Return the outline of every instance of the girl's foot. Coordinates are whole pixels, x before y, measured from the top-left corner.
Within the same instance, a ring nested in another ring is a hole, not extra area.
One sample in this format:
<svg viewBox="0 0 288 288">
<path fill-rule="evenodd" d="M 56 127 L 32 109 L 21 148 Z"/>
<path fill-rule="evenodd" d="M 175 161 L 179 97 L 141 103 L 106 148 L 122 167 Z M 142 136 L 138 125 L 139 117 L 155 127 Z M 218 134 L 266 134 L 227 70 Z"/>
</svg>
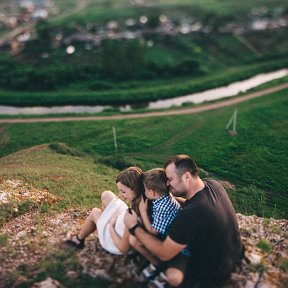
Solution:
<svg viewBox="0 0 288 288">
<path fill-rule="evenodd" d="M 72 234 L 68 232 L 67 234 L 66 241 L 65 241 L 68 245 L 78 249 L 83 249 L 84 247 L 84 245 L 85 239 L 79 239 L 78 235 L 76 234 Z"/>
</svg>

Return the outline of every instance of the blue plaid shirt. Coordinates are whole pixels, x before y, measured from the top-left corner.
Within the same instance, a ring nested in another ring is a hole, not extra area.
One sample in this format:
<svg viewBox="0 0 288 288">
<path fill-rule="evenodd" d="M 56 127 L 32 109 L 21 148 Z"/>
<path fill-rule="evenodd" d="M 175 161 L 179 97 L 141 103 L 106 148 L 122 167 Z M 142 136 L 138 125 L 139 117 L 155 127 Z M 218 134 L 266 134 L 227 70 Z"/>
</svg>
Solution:
<svg viewBox="0 0 288 288">
<path fill-rule="evenodd" d="M 172 222 L 178 213 L 180 211 L 181 207 L 178 201 L 169 193 L 162 196 L 158 199 L 152 201 L 152 225 L 151 223 L 152 228 L 158 232 L 160 239 L 165 239 L 168 233 L 168 230 Z M 183 254 L 188 257 L 190 256 L 189 248 L 185 247 L 181 252 Z"/>
<path fill-rule="evenodd" d="M 174 219 L 181 208 L 180 204 L 179 204 L 175 198 L 174 198 L 169 194 L 165 194 L 158 199 L 152 201 L 152 228 L 158 232 L 161 239 L 163 239 L 167 236 L 168 232 L 168 229 Z"/>
</svg>

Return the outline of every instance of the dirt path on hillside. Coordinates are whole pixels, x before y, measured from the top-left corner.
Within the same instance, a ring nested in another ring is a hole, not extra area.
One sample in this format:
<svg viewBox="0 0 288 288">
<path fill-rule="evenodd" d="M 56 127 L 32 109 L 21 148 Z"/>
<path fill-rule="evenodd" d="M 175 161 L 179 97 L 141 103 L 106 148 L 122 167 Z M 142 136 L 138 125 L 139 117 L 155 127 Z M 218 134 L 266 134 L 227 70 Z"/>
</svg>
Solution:
<svg viewBox="0 0 288 288">
<path fill-rule="evenodd" d="M 203 105 L 195 107 L 164 111 L 141 113 L 136 113 L 124 115 L 102 116 L 89 116 L 61 117 L 39 118 L 28 118 L 22 119 L 18 118 L 0 119 L 0 123 L 29 123 L 52 122 L 77 121 L 90 121 L 113 120 L 131 119 L 138 118 L 159 117 L 163 116 L 184 115 L 189 114 L 198 113 L 206 111 L 213 110 L 225 107 L 230 106 L 250 100 L 259 97 L 264 96 L 288 88 L 288 83 L 284 83 L 271 88 L 269 88 L 239 97 L 230 99 L 215 103 Z"/>
</svg>

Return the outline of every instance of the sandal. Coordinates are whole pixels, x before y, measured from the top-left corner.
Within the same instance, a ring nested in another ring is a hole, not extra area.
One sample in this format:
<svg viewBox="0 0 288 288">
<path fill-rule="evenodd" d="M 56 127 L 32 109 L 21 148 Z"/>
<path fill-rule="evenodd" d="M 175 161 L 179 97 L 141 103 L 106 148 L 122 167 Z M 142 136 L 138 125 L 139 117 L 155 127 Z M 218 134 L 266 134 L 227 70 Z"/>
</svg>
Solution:
<svg viewBox="0 0 288 288">
<path fill-rule="evenodd" d="M 73 234 L 67 233 L 67 237 L 65 242 L 70 246 L 71 246 L 78 249 L 83 249 L 84 247 L 84 245 L 85 239 L 80 239 L 77 234 L 71 235 Z"/>
<path fill-rule="evenodd" d="M 163 288 L 170 287 L 168 281 L 167 277 L 166 276 L 162 271 L 161 273 L 148 283 L 148 288 Z"/>
<path fill-rule="evenodd" d="M 145 268 L 142 272 L 141 274 L 142 274 L 144 278 L 148 280 L 157 275 L 159 272 L 158 268 L 156 267 L 152 264 L 151 264 Z"/>
</svg>

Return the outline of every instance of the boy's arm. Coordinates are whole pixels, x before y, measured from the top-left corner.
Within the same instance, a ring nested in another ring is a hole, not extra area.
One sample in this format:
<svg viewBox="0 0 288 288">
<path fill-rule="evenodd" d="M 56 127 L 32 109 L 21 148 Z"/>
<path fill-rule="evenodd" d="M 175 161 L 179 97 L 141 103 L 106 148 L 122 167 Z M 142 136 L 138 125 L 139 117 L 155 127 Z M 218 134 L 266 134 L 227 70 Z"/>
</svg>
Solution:
<svg viewBox="0 0 288 288">
<path fill-rule="evenodd" d="M 145 201 L 142 196 L 139 205 L 139 209 L 142 220 L 145 227 L 148 232 L 154 235 L 158 235 L 158 233 L 154 228 L 153 230 L 152 224 L 148 215 L 147 206 L 147 200 Z"/>
</svg>

